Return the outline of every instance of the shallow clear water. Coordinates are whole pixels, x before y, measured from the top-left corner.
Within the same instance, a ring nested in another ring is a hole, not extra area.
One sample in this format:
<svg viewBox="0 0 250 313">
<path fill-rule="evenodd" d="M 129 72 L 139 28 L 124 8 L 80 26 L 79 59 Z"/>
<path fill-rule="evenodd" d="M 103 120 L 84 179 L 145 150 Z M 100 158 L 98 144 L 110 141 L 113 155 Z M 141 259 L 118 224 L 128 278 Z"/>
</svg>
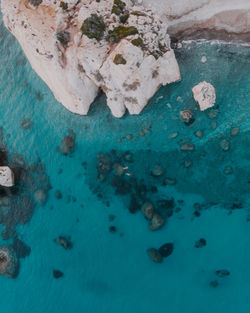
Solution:
<svg viewBox="0 0 250 313">
<path fill-rule="evenodd" d="M 15 280 L 0 277 L 1 290 L 0 307 L 2 313 L 26 312 L 47 313 L 89 312 L 172 313 L 188 312 L 241 313 L 249 312 L 250 262 L 250 222 L 246 221 L 249 213 L 250 169 L 250 47 L 205 42 L 201 43 L 188 43 L 176 51 L 182 74 L 182 81 L 160 89 L 141 115 L 114 119 L 105 104 L 105 98 L 102 94 L 92 106 L 90 114 L 85 117 L 73 115 L 56 102 L 50 91 L 32 70 L 15 39 L 7 32 L 1 23 L 0 118 L 11 161 L 14 153 L 22 154 L 28 164 L 35 163 L 39 157 L 49 177 L 52 188 L 45 206 L 37 206 L 28 224 L 17 224 L 17 236 L 31 248 L 29 256 L 20 260 L 20 274 Z M 131 195 L 136 193 L 134 185 L 135 180 L 138 185 L 146 187 L 146 196 L 156 204 L 158 200 L 174 198 L 174 212 L 162 229 L 153 232 L 148 229 L 148 224 L 139 211 L 132 215 L 128 210 Z M 121 183 L 128 183 L 127 191 L 121 188 L 124 195 L 117 194 L 117 185 L 111 186 L 112 172 L 103 183 L 97 176 L 98 153 L 109 153 L 112 159 L 128 167 Z M 192 87 L 203 79 L 210 82 L 216 87 L 218 111 L 200 112 L 192 97 Z M 152 247 L 158 248 L 166 242 L 174 242 L 174 252 L 160 264 L 153 263 L 145 251 Z M 68 157 L 56 151 L 69 128 L 76 133 L 75 151 Z M 178 113 L 184 109 L 192 109 L 196 121 L 190 126 L 183 125 Z M 70 236 L 73 243 L 72 250 L 65 250 L 53 241 L 60 235 Z M 155 179 L 150 173 L 156 163 L 165 168 L 165 175 Z M 195 151 L 185 152 L 180 150 L 180 144 L 185 139 L 195 145 Z M 29 118 L 33 123 L 33 127 L 25 131 L 20 125 L 23 118 Z M 230 271 L 230 276 L 222 278 L 215 276 L 215 270 L 226 269 Z M 208 243 L 202 248 L 194 248 L 195 242 L 204 237 Z M 220 144 L 223 138 L 230 142 L 230 150 L 222 151 Z M 53 269 L 61 270 L 64 274 L 63 278 L 55 279 L 52 274 Z M 133 155 L 133 162 L 126 162 L 122 157 L 127 150 Z M 176 185 L 163 185 L 166 176 L 176 180 Z M 230 135 L 231 127 L 239 127 L 239 133 L 235 136 Z M 226 176 L 224 169 L 228 166 L 232 166 L 232 173 Z M 55 190 L 60 190 L 63 195 L 62 199 L 56 199 Z M 203 137 L 199 138 L 193 134 L 202 129 Z M 109 226 L 115 226 L 118 230 L 112 234 L 109 230 Z M 212 287 L 209 282 L 217 280 L 218 286 Z M 207 57 L 207 63 L 200 62 L 203 55 Z M 173 132 L 179 132 L 176 138 L 170 138 Z M 114 221 L 109 221 L 109 214 L 115 215 Z M 12 241 L 1 240 L 2 245 Z M 219 113 L 211 119 L 213 113 Z"/>
</svg>

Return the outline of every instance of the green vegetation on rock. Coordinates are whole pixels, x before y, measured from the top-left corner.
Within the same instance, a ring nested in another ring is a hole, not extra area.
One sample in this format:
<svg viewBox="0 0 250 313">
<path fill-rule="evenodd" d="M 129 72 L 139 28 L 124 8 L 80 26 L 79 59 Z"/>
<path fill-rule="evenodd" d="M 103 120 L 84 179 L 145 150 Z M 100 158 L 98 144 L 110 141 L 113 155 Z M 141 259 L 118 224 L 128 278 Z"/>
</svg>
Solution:
<svg viewBox="0 0 250 313">
<path fill-rule="evenodd" d="M 34 6 L 38 7 L 42 2 L 44 0 L 29 0 L 29 3 Z"/>
<path fill-rule="evenodd" d="M 137 38 L 132 40 L 131 43 L 136 46 L 141 47 L 145 46 L 144 45 L 144 43 L 141 37 L 139 37 Z"/>
<path fill-rule="evenodd" d="M 117 54 L 113 60 L 113 62 L 117 65 L 121 64 L 125 65 L 127 62 L 126 61 L 121 54 Z"/>
<path fill-rule="evenodd" d="M 114 14 L 119 15 L 124 13 L 124 8 L 125 10 L 126 5 L 123 1 L 119 0 L 114 0 L 114 1 L 111 13 Z"/>
<path fill-rule="evenodd" d="M 146 16 L 146 14 L 142 12 L 138 11 L 134 11 L 130 13 L 133 15 L 138 16 Z"/>
<path fill-rule="evenodd" d="M 69 33 L 65 31 L 60 31 L 62 32 L 58 32 L 56 35 L 57 40 L 61 43 L 63 47 L 66 47 L 68 44 L 70 40 L 70 35 Z"/>
<path fill-rule="evenodd" d="M 84 35 L 91 39 L 95 39 L 94 38 L 99 41 L 103 38 L 106 27 L 106 26 L 102 17 L 97 15 L 98 14 L 91 14 L 91 16 L 89 18 L 85 19 L 82 25 L 81 30 Z"/>
<path fill-rule="evenodd" d="M 138 31 L 136 27 L 132 26 L 127 27 L 123 26 L 118 26 L 113 29 L 114 30 L 109 30 L 108 39 L 111 43 L 117 43 L 122 39 L 128 36 L 138 34 Z"/>
<path fill-rule="evenodd" d="M 124 24 L 125 24 L 129 17 L 129 14 L 123 14 L 125 15 L 121 15 L 120 18 L 120 22 Z"/>
<path fill-rule="evenodd" d="M 60 2 L 60 6 L 63 10 L 67 10 L 68 8 L 68 4 L 62 1 Z"/>
</svg>

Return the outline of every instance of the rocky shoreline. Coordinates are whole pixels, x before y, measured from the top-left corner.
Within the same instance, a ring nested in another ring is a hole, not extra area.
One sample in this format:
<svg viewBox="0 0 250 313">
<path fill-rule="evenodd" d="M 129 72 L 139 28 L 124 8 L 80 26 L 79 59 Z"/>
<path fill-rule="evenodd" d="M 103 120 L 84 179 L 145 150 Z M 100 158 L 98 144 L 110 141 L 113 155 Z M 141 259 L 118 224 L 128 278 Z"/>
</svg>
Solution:
<svg viewBox="0 0 250 313">
<path fill-rule="evenodd" d="M 70 112 L 86 115 L 100 88 L 107 94 L 107 104 L 115 117 L 122 117 L 128 109 L 130 114 L 139 114 L 159 87 L 180 80 L 179 68 L 170 44 L 170 36 L 173 43 L 179 42 L 185 39 L 220 39 L 241 42 L 250 42 L 249 34 L 250 30 L 249 15 L 250 5 L 248 1 L 241 0 L 236 3 L 230 0 L 225 2 L 212 0 L 188 1 L 184 3 L 180 1 L 123 1 L 119 0 L 99 1 L 76 1 L 76 0 L 56 2 L 49 0 L 38 1 L 26 0 L 3 0 L 1 3 L 4 21 L 6 26 L 18 40 L 33 68 L 47 84 L 54 94 L 57 100 L 63 104 Z"/>
</svg>

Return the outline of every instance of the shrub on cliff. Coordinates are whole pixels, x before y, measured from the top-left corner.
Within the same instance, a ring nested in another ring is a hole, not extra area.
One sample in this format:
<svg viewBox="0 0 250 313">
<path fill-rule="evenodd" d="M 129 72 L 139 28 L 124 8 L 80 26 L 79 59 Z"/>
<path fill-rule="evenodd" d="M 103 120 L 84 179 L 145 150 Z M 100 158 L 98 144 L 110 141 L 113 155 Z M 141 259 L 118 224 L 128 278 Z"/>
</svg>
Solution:
<svg viewBox="0 0 250 313">
<path fill-rule="evenodd" d="M 108 36 L 108 40 L 112 43 L 117 43 L 122 39 L 128 36 L 138 34 L 138 31 L 136 27 L 132 26 L 127 27 L 123 26 L 118 26 L 111 30 L 110 29 Z"/>
<path fill-rule="evenodd" d="M 44 0 L 29 0 L 29 3 L 34 6 L 38 7 L 42 2 Z"/>
<path fill-rule="evenodd" d="M 91 15 L 89 18 L 85 19 L 82 25 L 81 30 L 84 35 L 91 39 L 101 40 L 103 38 L 106 27 L 102 17 L 97 15 L 98 14 L 91 14 Z"/>
<path fill-rule="evenodd" d="M 56 35 L 57 40 L 62 44 L 62 46 L 66 47 L 68 44 L 70 40 L 70 35 L 69 33 L 65 31 L 60 31 L 62 32 L 58 32 Z"/>
</svg>

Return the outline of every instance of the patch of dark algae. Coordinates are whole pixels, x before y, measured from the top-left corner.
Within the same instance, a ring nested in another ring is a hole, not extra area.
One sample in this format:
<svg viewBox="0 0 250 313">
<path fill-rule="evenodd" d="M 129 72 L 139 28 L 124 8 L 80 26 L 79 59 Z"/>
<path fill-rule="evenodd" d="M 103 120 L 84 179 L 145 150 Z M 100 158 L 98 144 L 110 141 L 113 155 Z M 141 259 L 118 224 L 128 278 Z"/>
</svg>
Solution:
<svg viewBox="0 0 250 313">
<path fill-rule="evenodd" d="M 35 164 L 27 164 L 23 156 L 19 154 L 9 154 L 4 138 L 3 128 L 0 128 L 0 165 L 8 165 L 13 170 L 15 177 L 15 186 L 10 188 L 0 186 L 0 224 L 4 227 L 1 233 L 2 240 L 10 242 L 6 245 L 0 246 L 0 259 L 2 254 L 4 256 L 0 261 L 0 274 L 13 278 L 17 276 L 19 267 L 19 259 L 27 257 L 31 252 L 31 248 L 24 243 L 18 236 L 16 229 L 17 225 L 25 225 L 31 220 L 36 206 L 45 206 L 48 197 L 48 193 L 51 188 L 50 182 L 44 166 L 39 158 Z"/>
</svg>

